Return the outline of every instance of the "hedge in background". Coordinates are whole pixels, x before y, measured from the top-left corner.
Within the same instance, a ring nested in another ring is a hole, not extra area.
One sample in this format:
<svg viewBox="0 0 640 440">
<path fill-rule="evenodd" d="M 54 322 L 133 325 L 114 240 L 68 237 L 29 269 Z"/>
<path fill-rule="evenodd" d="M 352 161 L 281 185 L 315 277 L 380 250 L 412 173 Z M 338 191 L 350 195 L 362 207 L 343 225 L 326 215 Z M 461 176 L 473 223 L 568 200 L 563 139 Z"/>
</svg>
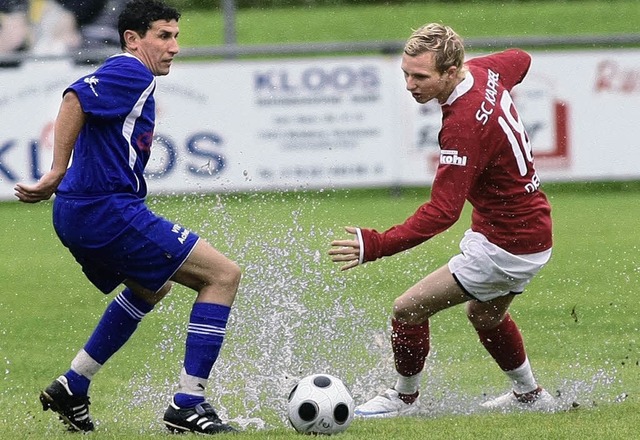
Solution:
<svg viewBox="0 0 640 440">
<path fill-rule="evenodd" d="M 382 5 L 419 4 L 423 4 L 425 0 L 238 0 L 234 0 L 237 9 L 254 8 L 275 8 L 337 6 L 344 5 L 356 6 L 361 5 L 373 5 L 377 4 Z M 203 9 L 208 10 L 220 8 L 224 0 L 167 0 L 172 4 L 183 10 L 192 10 Z M 495 3 L 497 0 L 426 0 L 433 3 Z M 538 0 L 498 0 L 500 3 L 524 3 Z M 583 0 L 567 0 L 578 3 Z"/>
</svg>

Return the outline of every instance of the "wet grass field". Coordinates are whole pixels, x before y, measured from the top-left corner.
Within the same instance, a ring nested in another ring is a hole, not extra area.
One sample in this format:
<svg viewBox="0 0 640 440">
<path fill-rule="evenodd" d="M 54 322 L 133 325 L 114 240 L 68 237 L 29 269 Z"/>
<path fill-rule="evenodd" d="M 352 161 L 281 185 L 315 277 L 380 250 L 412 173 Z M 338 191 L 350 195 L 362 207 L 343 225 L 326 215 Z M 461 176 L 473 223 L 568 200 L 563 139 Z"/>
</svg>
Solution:
<svg viewBox="0 0 640 440">
<path fill-rule="evenodd" d="M 389 345 L 389 313 L 393 299 L 420 278 L 449 259 L 468 224 L 468 211 L 454 228 L 412 250 L 341 274 L 326 255 L 331 239 L 343 237 L 342 226 L 353 225 L 383 229 L 402 221 L 429 197 L 426 187 L 399 191 L 377 190 L 163 196 L 154 196 L 148 201 L 154 210 L 193 229 L 243 266 L 244 276 L 221 356 L 215 367 L 207 396 L 224 418 L 246 431 L 234 439 L 299 439 L 286 422 L 285 398 L 298 377 L 322 371 L 342 377 L 360 403 L 389 385 L 393 367 Z M 476 407 L 484 398 L 505 392 L 510 385 L 483 349 L 460 308 L 445 311 L 432 319 L 432 350 L 422 382 L 422 415 L 401 420 L 355 421 L 340 439 L 592 439 L 637 439 L 640 422 L 640 310 L 637 297 L 640 286 L 640 187 L 639 183 L 544 184 L 553 207 L 555 245 L 553 258 L 511 310 L 523 333 L 536 377 L 568 410 L 550 414 L 484 414 Z M 40 410 L 38 392 L 67 368 L 113 296 L 104 296 L 90 285 L 69 253 L 60 245 L 51 226 L 51 204 L 25 205 L 4 201 L 0 205 L 0 363 L 0 437 L 4 439 L 70 439 L 52 413 Z M 612 1 L 518 2 L 418 2 L 390 7 L 306 8 L 240 10 L 237 16 L 238 42 L 243 44 L 404 39 L 413 29 L 428 21 L 440 21 L 453 26 L 463 37 L 537 35 L 608 34 L 637 32 L 640 13 L 636 0 Z M 93 439 L 169 438 L 160 418 L 175 388 L 182 361 L 187 318 L 194 294 L 178 287 L 141 325 L 133 339 L 97 375 L 91 389 L 91 410 L 97 424 Z M 222 43 L 221 12 L 183 12 L 180 41 L 184 47 Z"/>
<path fill-rule="evenodd" d="M 428 198 L 428 188 L 413 188 L 391 193 L 387 190 L 368 190 L 175 196 L 150 198 L 149 203 L 156 211 L 191 228 L 242 265 L 244 276 L 220 359 L 215 367 L 208 396 L 224 417 L 247 432 L 235 438 L 298 438 L 286 422 L 285 399 L 295 379 L 318 371 L 340 376 L 351 388 L 356 401 L 363 401 L 390 385 L 392 368 L 388 326 L 390 305 L 394 297 L 430 271 L 448 261 L 468 223 L 468 211 L 454 228 L 415 249 L 341 273 L 326 255 L 331 239 L 343 236 L 342 227 L 351 224 L 382 229 L 402 221 Z M 476 409 L 479 401 L 509 389 L 508 383 L 481 346 L 459 307 L 435 315 L 432 325 L 433 350 L 423 376 L 422 416 L 398 421 L 356 421 L 341 438 L 432 438 L 493 438 L 497 437 L 543 438 L 635 438 L 640 412 L 640 364 L 637 298 L 640 270 L 638 225 L 640 188 L 637 183 L 549 185 L 547 192 L 554 208 L 555 236 L 554 257 L 513 306 L 513 316 L 521 327 L 536 376 L 567 410 L 552 414 L 483 414 Z M 63 438 L 64 429 L 50 412 L 42 413 L 37 398 L 40 389 L 68 368 L 70 360 L 85 341 L 112 296 L 104 296 L 90 285 L 66 250 L 58 242 L 50 224 L 50 203 L 29 206 L 3 202 L 0 207 L 3 290 L 0 300 L 0 354 L 4 368 L 0 393 L 2 438 Z M 179 287 L 143 322 L 132 341 L 98 373 L 91 388 L 92 410 L 98 426 L 93 438 L 136 438 L 167 435 L 160 421 L 180 370 L 188 314 L 194 295 Z"/>
</svg>

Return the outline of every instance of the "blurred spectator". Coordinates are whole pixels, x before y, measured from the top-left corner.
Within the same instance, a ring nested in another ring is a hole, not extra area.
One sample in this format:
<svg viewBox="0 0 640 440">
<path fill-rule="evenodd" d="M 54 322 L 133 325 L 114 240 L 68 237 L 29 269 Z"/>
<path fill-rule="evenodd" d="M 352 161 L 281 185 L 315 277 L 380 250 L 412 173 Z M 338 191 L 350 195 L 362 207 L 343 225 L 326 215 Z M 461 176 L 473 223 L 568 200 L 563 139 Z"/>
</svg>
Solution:
<svg viewBox="0 0 640 440">
<path fill-rule="evenodd" d="M 119 48 L 120 44 L 117 23 L 118 16 L 126 0 L 0 0 L 0 54 L 29 49 L 35 54 L 46 55 L 64 54 L 77 49 L 89 49 L 113 46 Z"/>
<path fill-rule="evenodd" d="M 29 5 L 27 0 L 0 0 L 0 54 L 13 52 L 26 49 L 29 44 L 30 27 L 28 17 Z"/>
<path fill-rule="evenodd" d="M 81 35 L 83 47 L 103 47 L 105 44 L 120 47 L 119 35 L 117 26 L 119 14 L 126 4 L 126 0 L 58 0 L 63 6 L 74 14 Z"/>
<path fill-rule="evenodd" d="M 44 0 L 39 19 L 35 22 L 33 52 L 39 54 L 60 54 L 81 48 L 87 49 L 100 48 L 107 46 L 119 47 L 120 43 L 117 27 L 118 16 L 126 0 Z"/>
<path fill-rule="evenodd" d="M 52 0 L 45 0 L 36 5 L 34 13 L 31 15 L 34 17 L 33 28 L 33 45 L 31 49 L 34 54 L 39 55 L 62 55 L 81 47 L 81 38 L 76 19 L 74 13 L 64 8 L 59 2 Z"/>
</svg>

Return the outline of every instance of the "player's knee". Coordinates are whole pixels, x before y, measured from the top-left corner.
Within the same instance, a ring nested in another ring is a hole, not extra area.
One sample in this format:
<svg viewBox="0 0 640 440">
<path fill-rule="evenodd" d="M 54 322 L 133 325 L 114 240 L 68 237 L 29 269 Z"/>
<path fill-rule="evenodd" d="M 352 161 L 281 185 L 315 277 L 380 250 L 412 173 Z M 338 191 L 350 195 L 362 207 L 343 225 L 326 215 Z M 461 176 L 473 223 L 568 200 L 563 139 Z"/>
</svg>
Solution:
<svg viewBox="0 0 640 440">
<path fill-rule="evenodd" d="M 477 307 L 473 301 L 466 304 L 466 314 L 469 321 L 476 330 L 488 330 L 493 328 L 500 324 L 504 316 L 497 310 L 491 310 L 490 308 L 482 307 Z"/>
<path fill-rule="evenodd" d="M 234 297 L 239 285 L 242 274 L 241 269 L 238 264 L 231 260 L 227 260 L 224 265 L 222 265 L 216 268 L 216 283 L 226 294 Z"/>
<path fill-rule="evenodd" d="M 403 297 L 399 297 L 394 301 L 393 308 L 393 318 L 401 322 L 408 324 L 416 324 L 424 322 L 429 317 L 425 315 L 422 310 L 410 301 Z"/>
<path fill-rule="evenodd" d="M 230 286 L 232 286 L 234 291 L 238 288 L 242 276 L 242 272 L 240 266 L 236 262 L 229 260 L 227 271 L 227 281 Z"/>
<path fill-rule="evenodd" d="M 128 281 L 124 283 L 134 294 L 137 297 L 152 305 L 159 303 L 169 292 L 173 286 L 173 282 L 169 281 L 162 286 L 158 291 L 154 291 L 143 288 L 139 284 Z"/>
<path fill-rule="evenodd" d="M 230 260 L 226 260 L 222 263 L 219 262 L 207 272 L 207 274 L 202 280 L 200 287 L 196 288 L 198 292 L 198 297 L 197 301 L 223 304 L 231 306 L 234 303 L 241 277 L 241 269 L 236 263 Z"/>
<path fill-rule="evenodd" d="M 465 306 L 467 318 L 474 328 L 480 330 L 484 328 L 484 316 L 480 311 L 473 307 L 473 303 L 470 302 Z"/>
</svg>

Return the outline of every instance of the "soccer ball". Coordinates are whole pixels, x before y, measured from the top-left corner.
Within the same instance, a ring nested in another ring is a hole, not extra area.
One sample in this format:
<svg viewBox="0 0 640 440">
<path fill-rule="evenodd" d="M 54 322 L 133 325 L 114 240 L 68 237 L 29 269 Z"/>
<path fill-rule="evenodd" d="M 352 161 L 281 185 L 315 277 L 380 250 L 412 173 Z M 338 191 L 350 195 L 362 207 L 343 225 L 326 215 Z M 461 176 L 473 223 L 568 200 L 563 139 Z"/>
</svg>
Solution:
<svg viewBox="0 0 640 440">
<path fill-rule="evenodd" d="M 353 420 L 354 412 L 354 403 L 353 398 L 349 390 L 339 378 L 326 374 L 314 374 L 301 379 L 292 389 L 288 398 L 288 415 L 290 423 L 297 432 L 308 434 L 334 434 L 346 430 Z"/>
</svg>

